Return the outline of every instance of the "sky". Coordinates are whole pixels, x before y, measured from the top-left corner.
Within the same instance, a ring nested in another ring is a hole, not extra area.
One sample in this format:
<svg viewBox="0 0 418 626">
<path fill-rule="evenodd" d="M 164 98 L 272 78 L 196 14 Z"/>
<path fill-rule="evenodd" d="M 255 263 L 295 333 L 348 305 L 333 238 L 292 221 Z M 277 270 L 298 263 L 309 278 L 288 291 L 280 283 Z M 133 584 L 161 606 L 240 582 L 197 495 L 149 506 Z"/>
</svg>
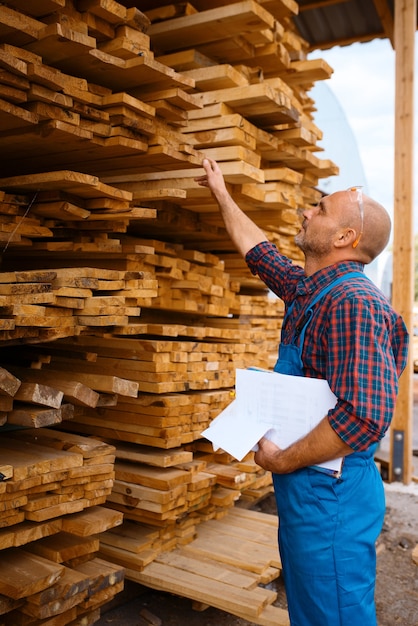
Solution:
<svg viewBox="0 0 418 626">
<path fill-rule="evenodd" d="M 394 116 L 395 94 L 395 54 L 388 40 L 378 40 L 367 43 L 358 43 L 343 47 L 335 47 L 330 50 L 314 52 L 309 58 L 322 57 L 334 70 L 330 79 L 318 82 L 310 92 L 317 105 L 314 121 L 324 134 L 319 144 L 325 150 L 316 154 L 321 158 L 331 158 L 340 168 L 340 175 L 324 181 L 324 189 L 327 193 L 354 185 L 363 185 L 365 193 L 378 200 L 393 216 L 394 171 Z M 415 232 L 418 232 L 418 117 L 415 123 L 414 193 Z M 415 42 L 415 111 L 418 100 L 418 33 Z"/>
</svg>

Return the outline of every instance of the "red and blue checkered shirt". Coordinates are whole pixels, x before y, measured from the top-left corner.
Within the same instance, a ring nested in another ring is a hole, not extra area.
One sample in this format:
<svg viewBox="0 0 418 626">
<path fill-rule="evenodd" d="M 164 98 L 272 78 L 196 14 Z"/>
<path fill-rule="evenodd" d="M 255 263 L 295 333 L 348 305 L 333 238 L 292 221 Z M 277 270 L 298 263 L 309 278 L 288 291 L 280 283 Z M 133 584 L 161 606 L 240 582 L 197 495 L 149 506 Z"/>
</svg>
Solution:
<svg viewBox="0 0 418 626">
<path fill-rule="evenodd" d="M 382 292 L 368 279 L 352 277 L 334 288 L 315 305 L 313 315 L 307 327 L 302 353 L 305 376 L 326 379 L 338 400 L 336 405 L 328 414 L 329 423 L 344 442 L 356 451 L 364 450 L 383 437 L 392 419 L 398 388 L 398 379 L 406 364 L 408 348 L 408 333 L 402 318 L 395 312 Z M 304 270 L 279 253 L 275 245 L 266 241 L 254 247 L 245 257 L 252 274 L 258 275 L 271 290 L 284 301 L 286 309 L 295 300 L 293 307 L 282 328 L 281 341 L 286 344 L 294 342 L 296 328 L 303 318 L 306 309 L 316 293 L 340 275 L 353 271 L 363 271 L 363 266 L 360 262 L 348 261 L 327 267 L 307 277 Z"/>
</svg>

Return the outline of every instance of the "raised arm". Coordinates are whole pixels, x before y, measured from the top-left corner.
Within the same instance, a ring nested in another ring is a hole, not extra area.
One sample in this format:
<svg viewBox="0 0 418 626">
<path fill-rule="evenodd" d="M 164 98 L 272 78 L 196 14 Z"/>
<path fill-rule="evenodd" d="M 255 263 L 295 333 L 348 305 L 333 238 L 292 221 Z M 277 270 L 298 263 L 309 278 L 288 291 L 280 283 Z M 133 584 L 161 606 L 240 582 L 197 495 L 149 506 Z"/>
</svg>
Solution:
<svg viewBox="0 0 418 626">
<path fill-rule="evenodd" d="M 212 194 L 219 206 L 227 231 L 233 243 L 242 256 L 245 257 L 248 251 L 253 248 L 256 244 L 268 240 L 264 233 L 238 206 L 231 196 L 226 187 L 222 172 L 217 162 L 206 157 L 203 161 L 203 167 L 206 174 L 195 179 L 198 184 L 209 188 Z"/>
</svg>

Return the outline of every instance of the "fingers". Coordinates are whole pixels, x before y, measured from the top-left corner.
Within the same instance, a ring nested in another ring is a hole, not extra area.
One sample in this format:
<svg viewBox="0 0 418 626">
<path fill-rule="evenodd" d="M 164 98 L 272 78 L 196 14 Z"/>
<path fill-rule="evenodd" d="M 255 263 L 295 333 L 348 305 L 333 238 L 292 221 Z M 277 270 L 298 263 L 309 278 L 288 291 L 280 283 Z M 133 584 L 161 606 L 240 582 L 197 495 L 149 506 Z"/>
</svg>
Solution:
<svg viewBox="0 0 418 626">
<path fill-rule="evenodd" d="M 207 174 L 194 178 L 195 182 L 202 186 L 209 186 L 208 182 L 208 178 L 215 170 L 217 166 L 216 162 L 212 159 L 205 157 L 203 160 L 202 165 L 206 173 Z"/>
</svg>

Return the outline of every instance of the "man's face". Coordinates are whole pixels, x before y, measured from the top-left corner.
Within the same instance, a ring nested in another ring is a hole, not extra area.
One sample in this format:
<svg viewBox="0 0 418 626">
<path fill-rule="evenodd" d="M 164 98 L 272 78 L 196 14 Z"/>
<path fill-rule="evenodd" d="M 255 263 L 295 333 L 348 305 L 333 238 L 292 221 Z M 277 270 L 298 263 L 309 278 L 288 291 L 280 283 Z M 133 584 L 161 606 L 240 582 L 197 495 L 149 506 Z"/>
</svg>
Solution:
<svg viewBox="0 0 418 626">
<path fill-rule="evenodd" d="M 295 238 L 296 245 L 307 255 L 322 256 L 328 254 L 332 249 L 335 236 L 341 225 L 339 218 L 338 202 L 337 193 L 323 198 L 315 207 L 303 211 L 303 220 L 300 231 Z"/>
</svg>

